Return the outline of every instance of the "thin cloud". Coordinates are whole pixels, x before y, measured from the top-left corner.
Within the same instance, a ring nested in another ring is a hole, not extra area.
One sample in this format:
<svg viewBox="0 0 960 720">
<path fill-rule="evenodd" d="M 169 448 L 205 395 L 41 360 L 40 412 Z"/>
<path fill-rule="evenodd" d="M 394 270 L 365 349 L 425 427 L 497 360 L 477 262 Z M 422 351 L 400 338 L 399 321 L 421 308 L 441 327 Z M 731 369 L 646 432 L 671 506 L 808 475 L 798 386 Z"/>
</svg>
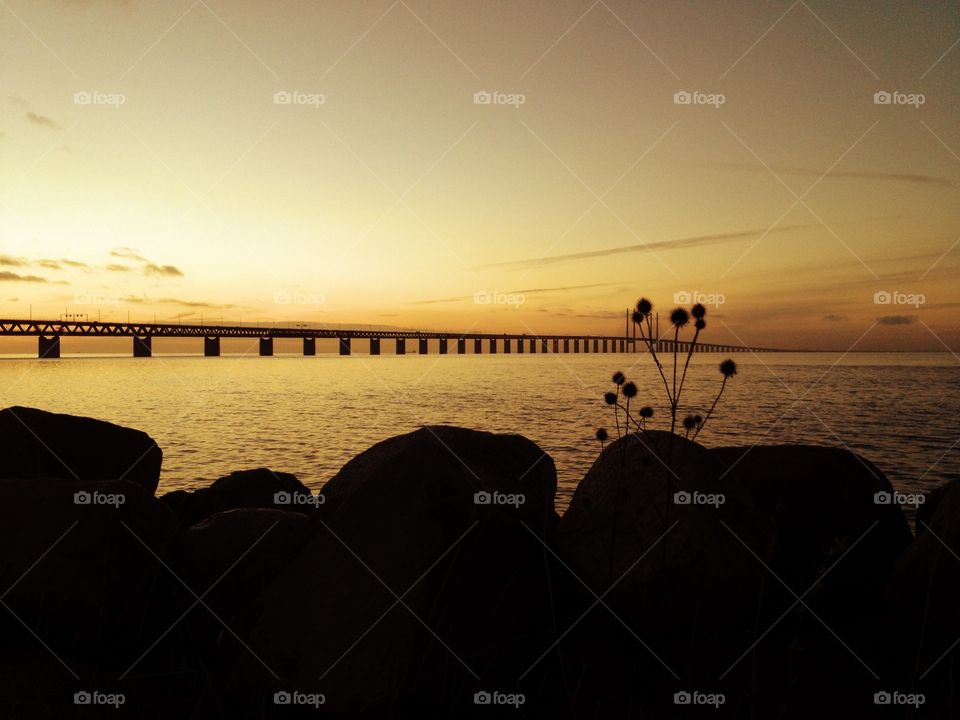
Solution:
<svg viewBox="0 0 960 720">
<path fill-rule="evenodd" d="M 0 255 L 0 266 L 17 267 L 24 267 L 28 265 L 28 262 L 25 258 L 15 257 L 7 255 Z"/>
<path fill-rule="evenodd" d="M 119 247 L 114 249 L 110 252 L 110 256 L 124 259 L 133 260 L 144 263 L 148 262 L 146 258 L 139 254 L 139 252 L 135 249 L 127 247 Z"/>
<path fill-rule="evenodd" d="M 904 315 L 889 315 L 876 318 L 877 323 L 881 325 L 894 326 L 909 325 L 915 323 L 917 319 L 916 316 Z"/>
<path fill-rule="evenodd" d="M 587 289 L 623 285 L 625 281 L 569 286 L 564 286 L 541 288 L 522 289 L 518 290 L 506 291 L 502 294 L 523 295 L 533 295 L 554 292 L 564 292 L 583 289 Z M 459 302 L 475 299 L 476 295 L 466 295 L 460 296 L 416 301 L 412 303 L 416 305 L 437 304 Z M 480 294 L 486 294 L 485 290 L 484 292 Z"/>
<path fill-rule="evenodd" d="M 9 271 L 0 271 L 0 281 L 7 282 L 25 282 L 46 283 L 50 282 L 45 278 L 32 275 L 22 275 Z"/>
<path fill-rule="evenodd" d="M 88 264 L 84 262 L 67 259 L 59 259 L 61 263 L 66 266 L 81 269 L 85 269 L 90 268 Z"/>
<path fill-rule="evenodd" d="M 889 181 L 931 185 L 952 189 L 960 189 L 960 180 L 923 174 L 909 173 L 895 173 L 856 171 L 831 171 L 825 176 L 822 170 L 775 165 L 770 167 L 777 175 L 857 179 Z M 722 166 L 745 171 L 769 173 L 768 168 L 762 165 L 743 163 L 729 163 Z"/>
<path fill-rule="evenodd" d="M 58 130 L 62 129 L 62 126 L 51 118 L 43 115 L 40 115 L 29 110 L 26 114 L 28 121 L 35 125 L 51 129 Z"/>
<path fill-rule="evenodd" d="M 111 272 L 129 272 L 133 269 L 128 266 L 120 264 L 108 264 L 105 269 Z"/>
<path fill-rule="evenodd" d="M 144 275 L 157 275 L 169 277 L 182 277 L 183 273 L 180 269 L 172 265 L 160 265 L 150 262 L 145 265 L 144 270 Z"/>
<path fill-rule="evenodd" d="M 636 253 L 654 250 L 664 251 L 743 241 L 756 238 L 764 234 L 779 234 L 817 226 L 807 224 L 781 227 L 770 230 L 766 228 L 737 232 L 696 236 L 607 248 L 591 251 L 533 258 L 482 265 L 474 269 L 488 269 L 495 268 L 522 269 L 586 259 Z"/>
<path fill-rule="evenodd" d="M 192 308 L 217 309 L 234 309 L 238 306 L 230 304 L 218 304 L 200 301 L 193 301 L 174 298 L 170 298 L 150 299 L 145 297 L 133 296 L 124 297 L 124 302 L 135 304 L 142 304 L 175 305 Z"/>
<path fill-rule="evenodd" d="M 848 315 L 838 314 L 827 314 L 822 317 L 823 320 L 833 322 L 840 322 L 844 321 L 848 319 Z"/>
<path fill-rule="evenodd" d="M 61 269 L 61 265 L 59 261 L 50 259 L 40 259 L 36 264 L 40 267 L 57 270 Z"/>
</svg>

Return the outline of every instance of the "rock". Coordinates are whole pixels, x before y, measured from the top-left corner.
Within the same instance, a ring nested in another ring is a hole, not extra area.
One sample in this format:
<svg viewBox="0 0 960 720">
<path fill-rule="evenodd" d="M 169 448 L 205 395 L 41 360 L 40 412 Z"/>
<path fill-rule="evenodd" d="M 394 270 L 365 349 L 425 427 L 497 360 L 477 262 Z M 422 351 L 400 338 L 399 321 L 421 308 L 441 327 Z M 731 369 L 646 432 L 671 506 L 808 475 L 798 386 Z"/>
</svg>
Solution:
<svg viewBox="0 0 960 720">
<path fill-rule="evenodd" d="M 10 407 L 0 412 L 0 478 L 36 479 L 49 477 L 91 482 L 122 479 L 139 485 L 152 495 L 157 489 L 162 461 L 162 451 L 151 437 L 142 432 L 89 418 L 51 413 L 32 408 Z"/>
<path fill-rule="evenodd" d="M 867 460 L 844 449 L 800 445 L 713 448 L 709 452 L 748 492 L 757 508 L 772 520 L 775 531 L 775 547 L 772 563 L 774 570 L 798 594 L 805 592 L 811 584 L 817 582 L 813 598 L 830 614 L 861 614 L 880 606 L 883 590 L 899 555 L 912 539 L 908 524 L 899 506 L 889 501 L 894 490 L 883 473 Z M 818 577 L 842 556 L 842 566 L 818 582 Z"/>
<path fill-rule="evenodd" d="M 82 483 L 73 480 L 51 479 L 41 484 L 32 479 L 0 479 L 0 568 L 5 603 L 16 615 L 0 613 L 4 645 L 0 658 L 22 660 L 49 652 L 36 640 L 37 636 L 67 663 L 94 665 L 101 670 L 126 670 L 172 623 L 177 616 L 172 577 L 155 556 L 163 557 L 174 531 L 174 520 L 169 510 L 137 484 L 125 481 Z M 142 670 L 163 661 L 163 645 L 143 661 Z"/>
<path fill-rule="evenodd" d="M 265 468 L 234 472 L 213 482 L 210 486 L 190 492 L 177 489 L 160 497 L 175 513 L 182 527 L 189 527 L 217 513 L 240 508 L 270 508 L 310 514 L 316 509 L 317 504 L 309 489 L 292 474 L 275 472 Z"/>
<path fill-rule="evenodd" d="M 940 494 L 940 500 L 925 530 L 899 558 L 888 587 L 886 616 L 882 624 L 890 662 L 887 690 L 897 689 L 924 693 L 927 699 L 923 710 L 931 717 L 958 717 L 960 706 L 955 690 L 960 680 L 957 658 L 957 642 L 960 637 L 960 616 L 957 612 L 960 599 L 960 483 L 950 482 Z"/>
<path fill-rule="evenodd" d="M 942 499 L 954 486 L 958 484 L 956 481 L 950 481 L 931 490 L 924 494 L 924 501 L 917 508 L 915 520 L 915 534 L 918 538 L 930 524 L 935 513 Z"/>
<path fill-rule="evenodd" d="M 653 650 L 685 678 L 697 672 L 697 661 L 715 661 L 714 652 L 731 664 L 749 643 L 732 641 L 754 625 L 771 546 L 771 531 L 764 518 L 738 485 L 723 475 L 723 468 L 704 447 L 668 432 L 652 431 L 624 436 L 605 448 L 579 485 L 557 531 L 561 553 L 574 572 L 594 590 L 618 617 L 644 638 L 660 642 Z M 696 653 L 685 639 L 696 636 Z"/>
<path fill-rule="evenodd" d="M 204 600 L 234 631 L 243 634 L 243 629 L 250 622 L 257 589 L 267 587 L 281 570 L 293 561 L 312 533 L 310 520 L 303 513 L 257 508 L 244 508 L 217 513 L 186 530 L 181 536 L 185 581 L 200 595 L 207 593 Z"/>
<path fill-rule="evenodd" d="M 261 598 L 264 610 L 250 637 L 257 656 L 282 678 L 280 687 L 325 693 L 327 712 L 344 715 L 442 707 L 473 711 L 473 694 L 481 689 L 510 691 L 523 671 L 550 645 L 552 605 L 547 573 L 548 545 L 555 523 L 556 472 L 552 459 L 524 437 L 435 426 L 383 441 L 348 462 L 324 488 L 326 503 L 314 521 L 318 531 L 293 563 L 282 572 Z M 240 686 L 272 680 L 249 655 L 238 676 Z"/>
</svg>

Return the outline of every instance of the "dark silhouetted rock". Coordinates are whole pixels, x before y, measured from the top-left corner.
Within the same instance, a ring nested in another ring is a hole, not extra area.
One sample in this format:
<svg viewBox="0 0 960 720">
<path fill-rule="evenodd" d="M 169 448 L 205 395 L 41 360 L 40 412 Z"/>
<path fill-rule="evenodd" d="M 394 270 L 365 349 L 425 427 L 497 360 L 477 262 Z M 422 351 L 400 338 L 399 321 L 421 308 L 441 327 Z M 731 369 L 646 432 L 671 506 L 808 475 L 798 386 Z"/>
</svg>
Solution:
<svg viewBox="0 0 960 720">
<path fill-rule="evenodd" d="M 179 490 L 165 494 L 161 498 L 175 513 L 181 526 L 191 526 L 216 513 L 243 508 L 270 508 L 310 514 L 317 508 L 309 489 L 292 474 L 275 472 L 265 468 L 234 472 L 213 482 L 210 486 L 190 492 Z"/>
<path fill-rule="evenodd" d="M 473 693 L 484 688 L 510 691 L 520 676 L 550 645 L 554 609 L 547 574 L 549 552 L 545 549 L 555 524 L 556 473 L 553 461 L 531 441 L 516 435 L 499 435 L 450 427 L 429 427 L 379 443 L 347 463 L 325 487 L 326 505 L 315 519 L 316 533 L 292 565 L 285 569 L 261 598 L 265 609 L 252 634 L 251 647 L 288 687 L 310 688 L 326 695 L 328 711 L 344 716 L 403 708 L 473 708 Z M 260 682 L 272 681 L 257 661 L 248 656 L 240 675 L 242 686 L 249 687 L 251 675 Z"/>
<path fill-rule="evenodd" d="M 207 604 L 238 633 L 249 623 L 258 590 L 267 587 L 277 574 L 294 560 L 312 533 L 310 519 L 301 513 L 259 508 L 246 508 L 217 513 L 186 530 L 181 536 L 184 578 L 199 596 L 210 591 L 205 597 Z"/>
<path fill-rule="evenodd" d="M 918 538 L 930 523 L 939 506 L 940 502 L 953 487 L 958 484 L 956 481 L 950 481 L 931 490 L 924 494 L 924 502 L 917 507 L 915 519 L 915 534 Z"/>
<path fill-rule="evenodd" d="M 0 584 L 5 589 L 4 601 L 25 625 L 6 612 L 0 614 L 4 641 L 0 656 L 11 652 L 18 660 L 47 652 L 32 634 L 37 634 L 64 661 L 125 670 L 171 625 L 176 616 L 171 576 L 154 555 L 163 556 L 175 529 L 171 511 L 137 484 L 125 481 L 86 483 L 55 478 L 39 484 L 32 479 L 0 479 Z M 161 649 L 145 661 L 144 669 L 160 659 Z"/>
<path fill-rule="evenodd" d="M 91 482 L 123 479 L 137 484 L 152 494 L 157 490 L 162 462 L 162 451 L 147 434 L 94 419 L 51 413 L 31 408 L 13 407 L 0 411 L 0 478 L 60 478 Z"/>
<path fill-rule="evenodd" d="M 924 710 L 931 717 L 960 717 L 960 701 L 956 693 L 960 678 L 957 641 L 960 636 L 960 544 L 960 483 L 952 482 L 945 485 L 936 508 L 925 529 L 899 559 L 888 586 L 887 613 L 882 625 L 890 660 L 889 687 L 925 693 L 926 698 Z"/>
</svg>

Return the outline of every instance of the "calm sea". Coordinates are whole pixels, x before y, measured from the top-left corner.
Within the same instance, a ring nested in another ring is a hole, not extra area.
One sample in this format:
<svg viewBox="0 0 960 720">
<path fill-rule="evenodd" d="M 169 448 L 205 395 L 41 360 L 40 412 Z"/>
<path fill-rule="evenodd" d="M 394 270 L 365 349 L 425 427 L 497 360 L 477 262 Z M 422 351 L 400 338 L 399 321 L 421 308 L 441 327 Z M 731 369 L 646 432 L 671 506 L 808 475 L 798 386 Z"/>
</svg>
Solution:
<svg viewBox="0 0 960 720">
<path fill-rule="evenodd" d="M 538 443 L 556 461 L 560 485 L 558 503 L 562 508 L 600 450 L 593 434 L 600 425 L 616 435 L 612 411 L 601 402 L 613 371 L 621 369 L 640 386 L 640 400 L 656 409 L 653 427 L 663 427 L 666 403 L 659 378 L 646 355 L 416 355 L 371 357 L 357 354 L 350 357 L 156 356 L 150 359 L 79 356 L 50 361 L 11 357 L 0 360 L 0 402 L 100 418 L 149 432 L 165 451 L 161 491 L 200 486 L 233 470 L 263 466 L 295 474 L 312 489 L 318 489 L 350 458 L 379 440 L 429 424 L 449 423 L 492 431 L 523 434 Z M 847 446 L 875 462 L 898 489 L 908 492 L 928 489 L 957 476 L 960 453 L 960 362 L 951 354 L 801 354 L 735 355 L 740 368 L 699 440 L 708 445 L 797 442 Z M 684 405 L 687 411 L 704 413 L 719 386 L 718 355 L 698 355 L 691 365 Z"/>
</svg>

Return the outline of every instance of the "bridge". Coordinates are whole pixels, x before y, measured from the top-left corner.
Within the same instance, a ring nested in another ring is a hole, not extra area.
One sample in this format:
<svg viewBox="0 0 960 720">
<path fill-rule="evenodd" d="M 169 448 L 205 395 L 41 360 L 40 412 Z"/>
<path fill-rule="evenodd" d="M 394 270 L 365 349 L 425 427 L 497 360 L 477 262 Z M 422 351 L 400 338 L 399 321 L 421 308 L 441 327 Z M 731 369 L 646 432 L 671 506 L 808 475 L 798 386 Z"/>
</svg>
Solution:
<svg viewBox="0 0 960 720">
<path fill-rule="evenodd" d="M 221 338 L 255 338 L 259 340 L 259 355 L 272 357 L 275 339 L 301 339 L 305 356 L 315 356 L 317 339 L 336 339 L 340 355 L 351 355 L 354 340 L 368 340 L 370 355 L 381 355 L 381 341 L 394 341 L 394 354 L 406 354 L 406 341 L 417 342 L 418 354 L 428 354 L 428 340 L 439 341 L 439 354 L 447 354 L 451 343 L 456 343 L 456 354 L 466 354 L 468 342 L 473 342 L 473 354 L 482 354 L 485 342 L 488 354 L 508 353 L 515 347 L 518 353 L 555 353 L 623 353 L 648 351 L 647 342 L 637 336 L 619 335 L 533 334 L 466 332 L 313 328 L 299 325 L 284 327 L 263 327 L 246 325 L 145 323 L 55 320 L 0 320 L 0 336 L 34 336 L 38 338 L 38 357 L 42 359 L 60 358 L 62 337 L 131 338 L 133 357 L 151 357 L 153 338 L 202 338 L 204 355 L 210 357 L 220 356 Z M 774 349 L 698 342 L 694 351 L 713 353 L 780 352 Z M 673 353 L 675 344 L 678 352 L 687 353 L 690 342 L 662 338 L 654 341 L 657 353 Z"/>
</svg>

